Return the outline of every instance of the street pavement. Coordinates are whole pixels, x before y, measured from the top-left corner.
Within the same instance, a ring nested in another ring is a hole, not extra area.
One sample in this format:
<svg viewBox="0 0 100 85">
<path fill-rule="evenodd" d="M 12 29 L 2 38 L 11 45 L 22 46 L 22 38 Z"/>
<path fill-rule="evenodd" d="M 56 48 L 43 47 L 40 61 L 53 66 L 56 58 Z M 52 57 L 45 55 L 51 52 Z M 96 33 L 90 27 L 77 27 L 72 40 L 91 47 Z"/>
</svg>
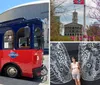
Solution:
<svg viewBox="0 0 100 85">
<path fill-rule="evenodd" d="M 49 75 L 48 77 L 49 73 L 46 78 L 45 77 L 43 81 L 38 80 L 40 79 L 37 79 L 33 78 L 35 79 L 29 78 L 27 78 L 23 77 L 19 79 L 6 77 L 2 76 L 0 76 L 0 85 L 49 85 Z M 49 56 L 47 55 L 45 55 L 44 58 L 44 63 L 46 66 L 48 70 L 49 68 L 49 63 L 48 65 L 49 59 L 48 60 Z M 46 81 L 44 80 L 47 79 Z"/>
</svg>

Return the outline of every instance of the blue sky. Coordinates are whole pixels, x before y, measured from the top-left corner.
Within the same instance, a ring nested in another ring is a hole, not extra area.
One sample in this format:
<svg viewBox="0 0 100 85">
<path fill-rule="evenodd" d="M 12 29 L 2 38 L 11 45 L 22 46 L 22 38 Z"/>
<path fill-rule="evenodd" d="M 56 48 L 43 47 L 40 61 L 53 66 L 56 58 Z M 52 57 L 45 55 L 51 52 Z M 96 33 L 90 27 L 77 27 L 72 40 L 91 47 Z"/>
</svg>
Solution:
<svg viewBox="0 0 100 85">
<path fill-rule="evenodd" d="M 4 12 L 8 9 L 18 5 L 26 3 L 36 1 L 40 1 L 38 0 L 0 0 L 0 14 Z"/>
</svg>

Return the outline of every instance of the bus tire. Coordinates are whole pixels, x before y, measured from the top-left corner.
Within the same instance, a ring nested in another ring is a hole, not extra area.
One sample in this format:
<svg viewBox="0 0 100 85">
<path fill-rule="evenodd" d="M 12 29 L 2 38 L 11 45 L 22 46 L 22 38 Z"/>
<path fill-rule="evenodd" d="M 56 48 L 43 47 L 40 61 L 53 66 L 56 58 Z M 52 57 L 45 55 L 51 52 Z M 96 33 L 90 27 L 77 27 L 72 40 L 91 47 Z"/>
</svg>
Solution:
<svg viewBox="0 0 100 85">
<path fill-rule="evenodd" d="M 8 65 L 4 68 L 4 72 L 5 76 L 12 77 L 10 78 L 15 78 L 19 76 L 20 72 L 17 66 L 13 65 Z"/>
</svg>

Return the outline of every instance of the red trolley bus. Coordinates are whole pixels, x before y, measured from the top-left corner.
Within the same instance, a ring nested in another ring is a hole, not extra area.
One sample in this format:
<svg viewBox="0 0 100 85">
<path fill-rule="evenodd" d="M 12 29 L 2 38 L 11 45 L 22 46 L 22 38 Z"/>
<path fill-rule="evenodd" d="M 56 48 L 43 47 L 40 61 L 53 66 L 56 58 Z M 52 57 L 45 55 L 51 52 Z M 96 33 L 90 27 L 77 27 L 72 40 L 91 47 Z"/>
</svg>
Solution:
<svg viewBox="0 0 100 85">
<path fill-rule="evenodd" d="M 29 20 L 27 20 L 23 18 L 18 18 L 13 20 L 7 21 L 0 23 L 0 70 L 1 74 L 3 74 L 7 76 L 12 77 L 24 76 L 28 77 L 39 76 L 41 75 L 41 71 L 43 68 L 43 63 L 42 65 L 43 59 L 42 60 L 43 54 L 43 39 L 43 34 L 42 21 L 41 20 L 37 18 Z"/>
</svg>

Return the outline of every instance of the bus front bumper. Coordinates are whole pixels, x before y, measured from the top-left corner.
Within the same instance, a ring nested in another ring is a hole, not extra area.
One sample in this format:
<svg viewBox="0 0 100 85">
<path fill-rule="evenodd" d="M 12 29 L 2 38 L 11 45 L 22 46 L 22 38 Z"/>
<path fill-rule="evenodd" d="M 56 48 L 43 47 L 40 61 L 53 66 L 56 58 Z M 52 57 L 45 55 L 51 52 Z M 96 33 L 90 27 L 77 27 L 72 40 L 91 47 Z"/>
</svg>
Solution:
<svg viewBox="0 0 100 85">
<path fill-rule="evenodd" d="M 42 66 L 37 68 L 33 69 L 33 77 L 36 77 L 41 76 L 41 72 L 43 69 L 43 64 Z"/>
<path fill-rule="evenodd" d="M 44 76 L 46 76 L 48 73 L 48 71 L 45 65 L 42 65 L 41 67 L 33 69 L 33 76 L 39 77 Z"/>
</svg>

